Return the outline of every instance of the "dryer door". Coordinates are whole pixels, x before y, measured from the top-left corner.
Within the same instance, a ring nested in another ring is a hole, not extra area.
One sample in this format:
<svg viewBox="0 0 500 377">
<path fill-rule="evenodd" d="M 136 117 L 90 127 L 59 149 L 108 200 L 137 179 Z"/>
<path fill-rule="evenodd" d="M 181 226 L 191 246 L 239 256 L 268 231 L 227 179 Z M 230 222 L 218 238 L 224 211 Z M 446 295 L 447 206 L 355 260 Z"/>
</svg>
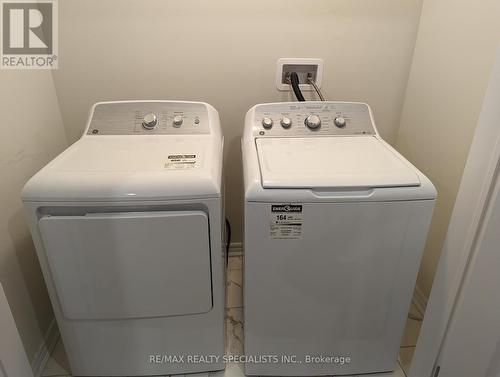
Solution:
<svg viewBox="0 0 500 377">
<path fill-rule="evenodd" d="M 69 319 L 117 319 L 167 316 L 203 313 L 212 309 L 212 299 L 208 216 L 202 211 L 162 211 L 158 212 L 132 212 L 88 214 L 84 216 L 47 216 L 40 219 L 39 226 L 48 262 L 63 313 Z"/>
</svg>

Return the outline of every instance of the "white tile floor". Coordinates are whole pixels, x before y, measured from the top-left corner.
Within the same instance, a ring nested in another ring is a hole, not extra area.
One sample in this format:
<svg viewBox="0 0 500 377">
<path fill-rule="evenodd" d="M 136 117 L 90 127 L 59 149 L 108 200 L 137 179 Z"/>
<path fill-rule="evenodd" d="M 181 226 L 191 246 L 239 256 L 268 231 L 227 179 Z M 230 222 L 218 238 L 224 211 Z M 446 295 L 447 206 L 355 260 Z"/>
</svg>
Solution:
<svg viewBox="0 0 500 377">
<path fill-rule="evenodd" d="M 226 352 L 229 354 L 242 354 L 243 348 L 243 324 L 242 320 L 243 316 L 242 287 L 242 262 L 241 257 L 233 256 L 229 258 L 228 273 L 226 287 Z M 368 376 L 379 377 L 406 377 L 407 375 L 420 330 L 421 322 L 412 319 L 408 319 L 400 350 L 399 359 L 399 365 L 393 373 L 371 374 Z M 59 341 L 54 349 L 43 373 L 43 377 L 71 377 L 69 366 L 61 341 Z M 224 371 L 198 374 L 191 376 L 202 377 L 244 377 L 243 369 L 241 365 L 237 364 L 229 364 Z M 417 317 L 423 316 L 413 304 L 410 313 Z"/>
</svg>

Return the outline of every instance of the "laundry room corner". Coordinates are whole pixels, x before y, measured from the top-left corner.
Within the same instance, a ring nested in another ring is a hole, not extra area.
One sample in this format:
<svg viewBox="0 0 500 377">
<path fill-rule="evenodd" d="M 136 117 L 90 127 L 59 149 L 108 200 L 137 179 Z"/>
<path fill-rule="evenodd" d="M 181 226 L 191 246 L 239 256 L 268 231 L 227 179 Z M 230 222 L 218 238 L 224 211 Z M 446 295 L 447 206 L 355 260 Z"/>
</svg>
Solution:
<svg viewBox="0 0 500 377">
<path fill-rule="evenodd" d="M 40 374 L 58 336 L 57 327 L 33 245 L 25 220 L 19 193 L 26 180 L 68 146 L 52 78 L 51 71 L 14 71 L 0 70 L 0 107 L 2 136 L 0 140 L 0 177 L 1 185 L 0 242 L 0 281 L 5 291 L 6 297 L 20 333 L 27 356 L 36 374 Z"/>
</svg>

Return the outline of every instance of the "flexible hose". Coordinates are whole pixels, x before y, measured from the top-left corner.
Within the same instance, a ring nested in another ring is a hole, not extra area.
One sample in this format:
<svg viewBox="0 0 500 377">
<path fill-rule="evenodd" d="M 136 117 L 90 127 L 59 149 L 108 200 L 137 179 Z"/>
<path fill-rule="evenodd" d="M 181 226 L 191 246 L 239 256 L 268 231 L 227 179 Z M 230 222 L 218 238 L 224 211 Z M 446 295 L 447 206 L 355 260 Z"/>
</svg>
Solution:
<svg viewBox="0 0 500 377">
<path fill-rule="evenodd" d="M 325 99 L 321 92 L 321 91 L 312 78 L 308 77 L 308 81 L 311 86 L 313 86 L 314 89 L 319 97 L 321 101 L 325 101 Z"/>
<path fill-rule="evenodd" d="M 291 85 L 294 93 L 298 101 L 302 102 L 305 101 L 305 100 L 299 86 L 299 80 L 298 76 L 296 72 L 291 72 L 290 77 Z"/>
</svg>

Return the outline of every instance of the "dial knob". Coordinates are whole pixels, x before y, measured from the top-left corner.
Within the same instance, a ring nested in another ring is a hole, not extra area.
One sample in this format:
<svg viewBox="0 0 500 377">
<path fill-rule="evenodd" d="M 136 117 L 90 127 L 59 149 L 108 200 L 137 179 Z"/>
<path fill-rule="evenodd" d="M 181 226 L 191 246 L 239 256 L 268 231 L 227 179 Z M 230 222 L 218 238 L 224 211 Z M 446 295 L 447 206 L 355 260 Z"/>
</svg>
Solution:
<svg viewBox="0 0 500 377">
<path fill-rule="evenodd" d="M 266 117 L 262 119 L 262 126 L 266 129 L 271 129 L 273 125 L 273 120 L 270 118 Z"/>
<path fill-rule="evenodd" d="M 180 127 L 182 125 L 183 121 L 183 120 L 182 116 L 178 115 L 175 115 L 173 119 L 173 123 L 174 127 Z"/>
<path fill-rule="evenodd" d="M 344 117 L 338 116 L 340 117 L 336 117 L 334 120 L 335 125 L 339 128 L 344 128 L 346 125 L 346 119 Z"/>
<path fill-rule="evenodd" d="M 157 124 L 157 118 L 155 114 L 153 113 L 149 113 L 144 116 L 142 123 L 143 128 L 148 129 L 146 130 L 151 130 L 155 128 Z"/>
<path fill-rule="evenodd" d="M 286 129 L 290 128 L 292 125 L 292 120 L 290 118 L 286 117 L 282 117 L 280 122 L 282 127 Z"/>
<path fill-rule="evenodd" d="M 316 129 L 320 128 L 321 124 L 321 120 L 319 116 L 312 114 L 307 117 L 304 122 L 307 127 L 312 130 L 316 130 Z"/>
</svg>

